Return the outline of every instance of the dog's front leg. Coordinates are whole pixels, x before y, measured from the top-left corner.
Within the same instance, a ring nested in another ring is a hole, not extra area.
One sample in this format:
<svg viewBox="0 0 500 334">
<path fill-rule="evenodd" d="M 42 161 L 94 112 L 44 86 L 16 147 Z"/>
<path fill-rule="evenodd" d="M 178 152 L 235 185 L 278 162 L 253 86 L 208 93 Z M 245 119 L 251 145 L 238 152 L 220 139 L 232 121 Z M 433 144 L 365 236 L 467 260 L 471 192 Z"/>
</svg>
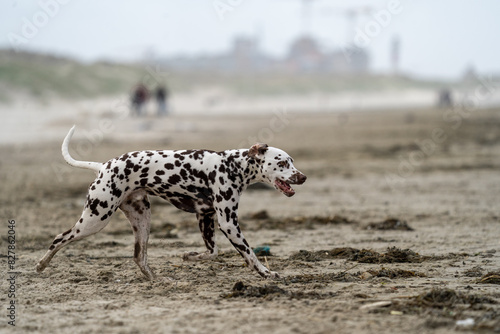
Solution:
<svg viewBox="0 0 500 334">
<path fill-rule="evenodd" d="M 222 232 L 229 240 L 235 248 L 242 256 L 249 267 L 257 271 L 259 275 L 265 278 L 279 278 L 279 274 L 271 271 L 263 265 L 261 264 L 243 235 L 239 226 L 237 212 L 237 205 L 232 204 L 225 202 L 227 203 L 219 203 L 222 205 L 216 207 L 219 226 Z"/>
<path fill-rule="evenodd" d="M 215 243 L 215 236 L 214 232 L 215 226 L 215 212 L 211 212 L 203 214 L 198 213 L 197 216 L 200 230 L 202 234 L 203 239 L 207 249 L 204 253 L 194 252 L 188 252 L 183 255 L 183 259 L 187 261 L 194 261 L 207 260 L 216 257 L 218 253 L 218 249 Z"/>
</svg>

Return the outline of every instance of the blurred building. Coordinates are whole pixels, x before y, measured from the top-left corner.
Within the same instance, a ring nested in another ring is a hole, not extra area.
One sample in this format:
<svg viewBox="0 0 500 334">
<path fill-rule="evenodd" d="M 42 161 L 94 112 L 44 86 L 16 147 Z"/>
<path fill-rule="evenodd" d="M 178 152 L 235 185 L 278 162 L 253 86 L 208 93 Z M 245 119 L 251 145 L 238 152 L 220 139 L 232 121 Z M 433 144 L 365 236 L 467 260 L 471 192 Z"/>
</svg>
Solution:
<svg viewBox="0 0 500 334">
<path fill-rule="evenodd" d="M 260 50 L 258 40 L 254 38 L 241 36 L 235 38 L 229 51 L 221 54 L 189 56 L 180 56 L 163 59 L 163 65 L 183 71 L 206 71 L 236 73 L 252 73 L 258 71 L 274 71 L 290 73 L 319 73 L 350 74 L 367 73 L 369 69 L 369 54 L 365 49 L 357 48 L 332 51 L 324 50 L 314 37 L 303 35 L 292 42 L 285 57 L 281 58 L 273 58 Z"/>
<path fill-rule="evenodd" d="M 293 72 L 314 72 L 346 74 L 365 73 L 369 71 L 369 56 L 365 49 L 351 47 L 345 50 L 340 50 L 332 52 L 324 51 L 313 37 L 307 36 L 302 36 L 293 42 L 289 50 L 287 61 L 289 70 Z"/>
</svg>

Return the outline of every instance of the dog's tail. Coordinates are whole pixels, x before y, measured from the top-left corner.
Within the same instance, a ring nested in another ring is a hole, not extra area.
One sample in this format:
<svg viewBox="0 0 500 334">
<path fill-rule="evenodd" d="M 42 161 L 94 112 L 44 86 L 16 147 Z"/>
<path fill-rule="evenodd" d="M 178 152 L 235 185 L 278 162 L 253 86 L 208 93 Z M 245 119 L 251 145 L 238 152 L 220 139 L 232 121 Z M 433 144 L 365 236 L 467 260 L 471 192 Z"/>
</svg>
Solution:
<svg viewBox="0 0 500 334">
<path fill-rule="evenodd" d="M 68 149 L 70 141 L 72 137 L 76 126 L 74 125 L 70 130 L 66 136 L 64 140 L 61 148 L 63 157 L 68 164 L 75 167 L 83 168 L 93 170 L 97 174 L 102 166 L 102 163 L 85 161 L 78 161 L 72 158 L 70 154 Z"/>
</svg>

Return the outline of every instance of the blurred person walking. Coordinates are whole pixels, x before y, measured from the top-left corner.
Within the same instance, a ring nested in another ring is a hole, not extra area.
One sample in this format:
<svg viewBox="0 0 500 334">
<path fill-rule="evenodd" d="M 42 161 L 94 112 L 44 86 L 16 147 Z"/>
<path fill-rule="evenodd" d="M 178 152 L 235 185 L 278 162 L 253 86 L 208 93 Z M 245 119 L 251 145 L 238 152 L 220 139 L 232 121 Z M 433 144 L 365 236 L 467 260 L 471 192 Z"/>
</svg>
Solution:
<svg viewBox="0 0 500 334">
<path fill-rule="evenodd" d="M 132 113 L 133 117 L 135 115 L 140 117 L 143 115 L 144 107 L 145 104 L 149 96 L 149 93 L 147 88 L 141 83 L 139 83 L 135 88 L 132 95 Z"/>
<path fill-rule="evenodd" d="M 158 106 L 158 108 L 157 113 L 159 117 L 168 115 L 168 91 L 164 85 L 161 85 L 157 87 L 155 94 Z"/>
</svg>

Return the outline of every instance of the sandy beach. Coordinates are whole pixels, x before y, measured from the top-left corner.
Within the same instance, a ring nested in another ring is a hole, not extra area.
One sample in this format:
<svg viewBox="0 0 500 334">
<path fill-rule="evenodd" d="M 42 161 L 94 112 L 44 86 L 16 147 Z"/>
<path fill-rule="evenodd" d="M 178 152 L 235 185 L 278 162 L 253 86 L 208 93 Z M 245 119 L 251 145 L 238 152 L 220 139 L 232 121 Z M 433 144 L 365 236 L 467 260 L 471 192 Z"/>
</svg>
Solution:
<svg viewBox="0 0 500 334">
<path fill-rule="evenodd" d="M 405 333 L 500 332 L 500 250 L 499 246 L 500 220 L 498 201 L 500 194 L 500 109 L 462 110 L 421 108 L 400 110 L 317 112 L 281 109 L 265 114 L 200 115 L 174 114 L 165 118 L 128 118 L 98 107 L 99 113 L 84 111 L 96 109 L 93 103 L 74 111 L 69 104 L 67 117 L 51 113 L 36 131 L 45 134 L 35 141 L 2 141 L 0 162 L 2 234 L 2 255 L 8 247 L 8 220 L 15 220 L 15 262 L 13 270 L 7 270 L 7 257 L 2 262 L 4 272 L 15 271 L 15 328 L 6 324 L 8 319 L 4 316 L 0 332 L 39 333 L 265 333 Z M 306 184 L 296 187 L 296 195 L 289 199 L 274 190 L 263 188 L 248 189 L 243 195 L 239 211 L 242 228 L 251 247 L 269 246 L 271 254 L 259 258 L 282 277 L 266 281 L 250 270 L 219 230 L 216 234 L 221 253 L 216 260 L 195 263 L 182 261 L 183 252 L 203 250 L 204 245 L 194 216 L 152 197 L 152 229 L 149 245 L 149 263 L 159 278 L 147 282 L 133 261 L 133 235 L 126 217 L 118 211 L 104 231 L 63 248 L 41 275 L 34 268 L 56 235 L 72 227 L 79 217 L 93 172 L 67 167 L 59 151 L 62 139 L 73 123 L 78 125 L 70 150 L 75 158 L 103 162 L 131 150 L 205 148 L 216 150 L 250 146 L 258 141 L 283 149 L 295 159 L 295 166 L 308 176 Z M 3 278 L 0 299 L 4 315 L 12 298 L 5 293 L 13 284 Z M 24 131 L 16 122 L 16 131 Z"/>
</svg>

